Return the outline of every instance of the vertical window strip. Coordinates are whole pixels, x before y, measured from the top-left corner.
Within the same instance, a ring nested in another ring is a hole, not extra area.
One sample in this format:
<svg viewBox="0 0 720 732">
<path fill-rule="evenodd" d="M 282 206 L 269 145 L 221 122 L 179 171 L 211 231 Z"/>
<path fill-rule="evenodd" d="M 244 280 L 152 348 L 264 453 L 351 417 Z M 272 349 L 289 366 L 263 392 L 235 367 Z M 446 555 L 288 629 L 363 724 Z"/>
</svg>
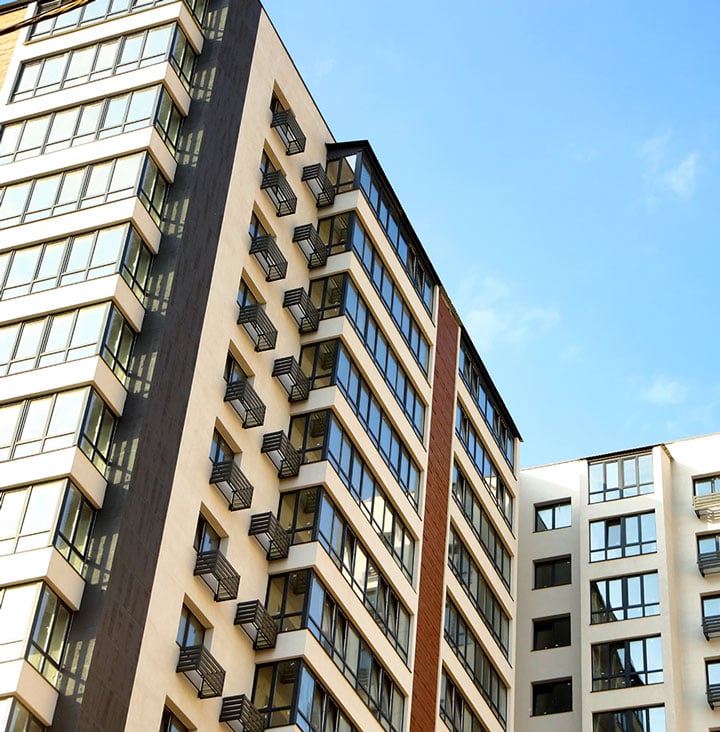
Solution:
<svg viewBox="0 0 720 732">
<path fill-rule="evenodd" d="M 471 554 L 462 542 L 455 529 L 451 526 L 449 536 L 448 564 L 456 577 L 467 593 L 475 608 L 497 642 L 503 653 L 507 658 L 509 641 L 509 619 L 489 584 L 483 575 Z"/>
<path fill-rule="evenodd" d="M 483 443 L 474 426 L 460 404 L 458 402 L 456 414 L 456 432 L 467 454 L 480 474 L 484 484 L 510 528 L 512 529 L 514 498 L 503 481 L 495 464 L 489 455 Z"/>
<path fill-rule="evenodd" d="M 452 732 L 488 732 L 482 724 L 457 686 L 448 675 L 443 666 L 441 678 L 440 706 L 439 713 L 440 717 Z"/>
</svg>

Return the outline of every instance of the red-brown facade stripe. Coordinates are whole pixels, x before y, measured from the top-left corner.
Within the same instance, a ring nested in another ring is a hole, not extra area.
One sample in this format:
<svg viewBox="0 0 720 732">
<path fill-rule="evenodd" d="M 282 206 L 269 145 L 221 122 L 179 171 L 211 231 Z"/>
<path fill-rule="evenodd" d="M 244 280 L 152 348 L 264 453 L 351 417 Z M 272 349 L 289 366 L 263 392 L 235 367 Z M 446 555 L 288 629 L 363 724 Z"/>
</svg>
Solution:
<svg viewBox="0 0 720 732">
<path fill-rule="evenodd" d="M 431 732 L 435 727 L 441 634 L 443 626 L 442 610 L 443 605 L 445 558 L 452 458 L 452 438 L 454 426 L 456 376 L 459 336 L 459 327 L 442 292 L 438 307 L 438 322 L 428 460 L 420 574 L 416 645 L 414 665 L 410 732 Z"/>
</svg>

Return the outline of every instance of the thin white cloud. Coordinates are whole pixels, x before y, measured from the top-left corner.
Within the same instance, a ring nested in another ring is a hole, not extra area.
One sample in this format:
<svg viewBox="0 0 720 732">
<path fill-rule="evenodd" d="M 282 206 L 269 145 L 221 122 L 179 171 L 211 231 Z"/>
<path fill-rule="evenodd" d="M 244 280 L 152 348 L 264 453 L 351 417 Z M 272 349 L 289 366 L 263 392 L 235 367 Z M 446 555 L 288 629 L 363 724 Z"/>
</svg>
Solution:
<svg viewBox="0 0 720 732">
<path fill-rule="evenodd" d="M 665 131 L 643 141 L 639 148 L 639 156 L 645 167 L 644 174 L 645 202 L 652 208 L 662 199 L 671 198 L 690 199 L 695 192 L 699 155 L 696 151 L 689 152 L 678 160 L 677 155 L 672 149 L 673 134 L 669 131 Z"/>
<path fill-rule="evenodd" d="M 521 346 L 555 328 L 560 322 L 560 314 L 556 306 L 522 303 L 510 284 L 497 278 L 488 276 L 475 286 L 473 300 L 463 314 L 463 322 L 481 352 L 490 350 L 503 344 Z"/>
<path fill-rule="evenodd" d="M 683 383 L 677 380 L 663 376 L 659 376 L 652 383 L 641 392 L 641 398 L 645 401 L 652 404 L 660 406 L 676 405 L 684 402 L 688 392 L 687 386 Z"/>
<path fill-rule="evenodd" d="M 337 66 L 337 59 L 330 57 L 325 58 L 317 61 L 313 66 L 312 74 L 314 82 L 318 84 L 325 79 L 330 76 Z"/>
</svg>

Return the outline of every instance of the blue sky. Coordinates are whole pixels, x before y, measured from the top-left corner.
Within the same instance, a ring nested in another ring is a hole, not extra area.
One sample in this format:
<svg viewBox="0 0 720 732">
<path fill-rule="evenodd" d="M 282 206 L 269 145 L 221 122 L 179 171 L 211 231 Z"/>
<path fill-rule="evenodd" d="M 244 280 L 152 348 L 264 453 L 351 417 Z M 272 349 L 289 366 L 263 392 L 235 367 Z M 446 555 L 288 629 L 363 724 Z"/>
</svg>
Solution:
<svg viewBox="0 0 720 732">
<path fill-rule="evenodd" d="M 337 139 L 369 139 L 522 433 L 521 463 L 524 467 L 720 431 L 720 340 L 717 333 L 720 292 L 720 4 L 714 0 L 675 1 L 653 0 L 479 0 L 447 3 L 368 0 L 362 3 L 266 0 L 265 6 Z"/>
</svg>

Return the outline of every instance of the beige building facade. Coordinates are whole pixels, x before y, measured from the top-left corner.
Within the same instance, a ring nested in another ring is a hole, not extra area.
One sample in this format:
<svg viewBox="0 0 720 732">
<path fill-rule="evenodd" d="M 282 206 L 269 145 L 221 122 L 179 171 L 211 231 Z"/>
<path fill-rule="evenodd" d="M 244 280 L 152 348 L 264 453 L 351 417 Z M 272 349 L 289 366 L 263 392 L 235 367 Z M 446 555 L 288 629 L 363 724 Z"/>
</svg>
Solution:
<svg viewBox="0 0 720 732">
<path fill-rule="evenodd" d="M 719 729 L 718 711 L 720 648 L 717 644 L 720 603 L 719 565 L 720 435 L 716 434 L 525 470 L 521 474 L 520 549 L 518 567 L 518 607 L 515 729 L 594 732 L 688 730 L 708 732 Z"/>
<path fill-rule="evenodd" d="M 519 434 L 368 141 L 336 142 L 261 5 L 253 0 L 95 0 L 17 31 L 1 50 L 0 137 L 0 731 L 53 730 L 257 730 L 498 732 L 513 730 Z M 53 3 L 30 3 L 24 11 L 29 20 Z"/>
</svg>

